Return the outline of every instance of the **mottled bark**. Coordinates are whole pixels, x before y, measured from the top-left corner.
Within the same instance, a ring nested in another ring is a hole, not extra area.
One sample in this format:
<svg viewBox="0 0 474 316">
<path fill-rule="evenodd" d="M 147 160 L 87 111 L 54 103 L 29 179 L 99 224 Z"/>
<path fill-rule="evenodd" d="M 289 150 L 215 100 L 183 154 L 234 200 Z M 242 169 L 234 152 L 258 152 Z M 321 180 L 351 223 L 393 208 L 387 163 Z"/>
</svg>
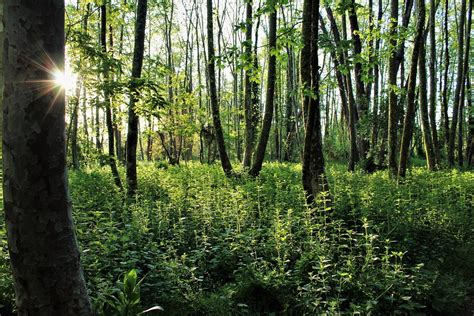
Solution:
<svg viewBox="0 0 474 316">
<path fill-rule="evenodd" d="M 52 73 L 56 68 L 62 70 L 64 66 L 64 2 L 60 0 L 31 1 L 25 0 L 5 0 L 5 7 L 5 80 L 3 158 L 5 219 L 8 233 L 8 246 L 13 274 L 18 315 L 92 315 L 91 306 L 88 298 L 80 262 L 80 258 L 73 225 L 67 183 L 65 145 L 65 105 L 64 90 L 53 86 Z"/>
<path fill-rule="evenodd" d="M 256 84 L 252 78 L 257 70 L 254 66 L 256 57 L 252 51 L 252 33 L 253 25 L 252 20 L 253 16 L 252 11 L 252 0 L 249 0 L 246 5 L 246 29 L 244 47 L 244 51 L 246 60 L 245 83 L 244 111 L 245 123 L 245 144 L 243 162 L 243 167 L 250 168 L 251 164 L 251 160 L 255 144 L 256 132 L 256 127 L 258 122 L 259 108 L 258 110 L 257 98 L 254 94 Z"/>
<path fill-rule="evenodd" d="M 277 37 L 276 33 L 277 23 L 277 10 L 273 7 L 269 17 L 269 37 L 268 58 L 268 62 L 267 85 L 265 110 L 260 138 L 255 152 L 253 165 L 249 172 L 249 175 L 256 176 L 260 173 L 262 166 L 270 133 L 274 109 L 275 84 L 276 80 L 276 43 Z"/>
<path fill-rule="evenodd" d="M 415 108 L 416 86 L 418 61 L 419 59 L 421 45 L 423 38 L 423 32 L 425 17 L 425 9 L 424 0 L 417 0 L 418 14 L 417 27 L 411 61 L 406 101 L 407 105 L 404 122 L 403 132 L 401 141 L 398 174 L 399 178 L 405 176 L 408 163 L 409 154 L 410 150 L 409 149 L 413 134 L 413 128 L 416 109 Z"/>
<path fill-rule="evenodd" d="M 127 160 L 126 169 L 128 190 L 127 193 L 129 197 L 134 196 L 137 189 L 137 159 L 136 155 L 138 138 L 138 116 L 135 110 L 135 105 L 137 101 L 137 92 L 138 94 L 137 80 L 141 78 L 141 75 L 143 63 L 144 49 L 145 33 L 147 9 L 147 0 L 138 0 L 137 15 L 135 27 L 135 37 L 133 57 L 130 100 L 128 112 L 128 122 L 127 143 L 126 154 Z"/>
<path fill-rule="evenodd" d="M 229 176 L 232 174 L 232 166 L 227 154 L 223 132 L 220 117 L 219 103 L 217 97 L 215 61 L 213 21 L 213 9 L 212 0 L 207 0 L 207 13 L 208 57 L 208 67 L 209 85 L 210 101 L 211 105 L 213 122 L 216 140 L 220 158 L 222 167 L 226 175 Z"/>
</svg>

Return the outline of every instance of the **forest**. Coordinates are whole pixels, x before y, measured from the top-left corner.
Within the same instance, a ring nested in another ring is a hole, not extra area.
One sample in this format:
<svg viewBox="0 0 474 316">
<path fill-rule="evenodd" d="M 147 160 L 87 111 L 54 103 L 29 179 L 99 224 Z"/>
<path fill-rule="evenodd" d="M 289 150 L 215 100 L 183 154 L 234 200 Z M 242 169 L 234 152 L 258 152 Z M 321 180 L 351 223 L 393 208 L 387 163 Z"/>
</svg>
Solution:
<svg viewBox="0 0 474 316">
<path fill-rule="evenodd" d="M 0 218 L 0 315 L 123 315 L 474 315 L 474 90 L 473 0 L 0 0 L 0 88 L 2 153 L 0 159 L 3 190 L 0 196 L 3 214 Z"/>
</svg>

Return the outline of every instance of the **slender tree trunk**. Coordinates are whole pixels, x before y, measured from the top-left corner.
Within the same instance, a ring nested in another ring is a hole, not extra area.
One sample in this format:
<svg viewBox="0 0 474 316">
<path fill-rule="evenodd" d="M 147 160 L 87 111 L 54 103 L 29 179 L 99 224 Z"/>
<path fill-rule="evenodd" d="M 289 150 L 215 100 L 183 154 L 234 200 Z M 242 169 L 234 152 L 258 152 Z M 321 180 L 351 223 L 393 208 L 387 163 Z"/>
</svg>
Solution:
<svg viewBox="0 0 474 316">
<path fill-rule="evenodd" d="M 294 134 L 296 126 L 295 122 L 296 118 L 295 114 L 293 110 L 295 106 L 296 101 L 295 94 L 295 68 L 294 52 L 288 45 L 287 48 L 288 59 L 287 66 L 287 90 L 286 111 L 285 115 L 286 123 L 286 132 L 284 154 L 284 161 L 292 161 L 292 159 L 294 148 Z"/>
<path fill-rule="evenodd" d="M 380 68 L 379 63 L 376 59 L 374 67 L 374 87 L 373 110 L 373 122 L 371 136 L 371 148 L 374 149 L 376 148 L 378 141 L 378 134 L 380 125 L 378 121 L 379 119 L 379 90 L 380 84 L 379 86 L 380 76 Z M 377 27 L 380 31 L 381 26 L 383 13 L 382 6 L 382 0 L 379 0 L 378 5 Z M 377 37 L 375 44 L 375 54 L 376 58 L 379 58 L 380 52 L 380 37 Z M 373 158 L 375 158 L 375 153 L 373 150 Z"/>
<path fill-rule="evenodd" d="M 429 26 L 430 38 L 430 60 L 429 64 L 430 78 L 429 85 L 430 89 L 429 110 L 430 125 L 433 142 L 435 164 L 440 164 L 440 148 L 439 144 L 437 128 L 436 123 L 436 71 L 435 67 L 436 59 L 436 35 L 435 31 L 436 17 L 436 9 L 435 0 L 430 0 L 430 22 Z"/>
<path fill-rule="evenodd" d="M 95 102 L 95 132 L 96 148 L 99 153 L 102 153 L 102 147 L 100 131 L 100 114 L 99 109 L 100 111 L 99 102 L 99 101 L 96 97 Z"/>
<path fill-rule="evenodd" d="M 80 256 L 73 226 L 67 182 L 65 143 L 65 103 L 64 90 L 58 87 L 28 86 L 30 82 L 51 82 L 53 67 L 64 70 L 64 4 L 63 0 L 31 1 L 4 0 L 5 12 L 4 22 L 6 34 L 4 64 L 5 84 L 3 144 L 4 205 L 10 257 L 12 268 L 18 315 L 93 315 L 80 263 Z"/>
<path fill-rule="evenodd" d="M 71 149 L 73 168 L 77 170 L 80 168 L 78 150 L 77 136 L 78 130 L 78 115 L 81 89 L 82 89 L 80 80 L 78 80 L 76 84 L 76 89 L 75 93 L 76 93 L 74 101 L 74 106 L 72 116 L 71 140 Z"/>
<path fill-rule="evenodd" d="M 368 99 L 362 77 L 363 76 L 362 61 L 361 63 L 362 44 L 359 33 L 360 33 L 357 13 L 356 10 L 356 4 L 355 0 L 352 0 L 348 13 L 352 36 L 354 55 L 354 68 L 356 92 L 357 110 L 359 114 L 359 118 L 364 121 L 368 114 Z M 362 158 L 366 158 L 369 144 L 367 140 L 367 135 L 359 135 L 360 141 L 360 155 Z"/>
<path fill-rule="evenodd" d="M 226 151 L 225 141 L 220 118 L 219 104 L 217 98 L 215 63 L 214 41 L 213 14 L 213 9 L 212 0 L 207 0 L 207 22 L 208 44 L 208 65 L 209 87 L 210 98 L 213 122 L 217 145 L 222 166 L 224 173 L 228 176 L 232 175 L 232 166 Z"/>
<path fill-rule="evenodd" d="M 432 171 L 436 168 L 436 161 L 434 151 L 433 141 L 430 126 L 428 110 L 427 87 L 427 81 L 425 49 L 425 44 L 422 39 L 420 43 L 419 68 L 419 102 L 420 106 L 421 122 L 422 134 L 427 165 L 429 170 Z"/>
<path fill-rule="evenodd" d="M 111 169 L 114 180 L 116 185 L 122 190 L 122 185 L 118 171 L 115 158 L 115 147 L 114 142 L 115 138 L 113 124 L 112 120 L 111 105 L 111 97 L 109 87 L 105 86 L 103 93 L 104 93 L 104 101 L 106 118 L 106 122 L 108 137 L 108 163 Z M 106 32 L 107 30 L 107 5 L 104 4 L 100 6 L 101 12 L 101 44 L 103 53 L 107 54 Z M 104 79 L 108 84 L 109 78 L 109 69 L 108 63 L 106 60 L 107 57 L 104 57 L 102 67 L 102 71 Z"/>
<path fill-rule="evenodd" d="M 398 70 L 396 53 L 397 45 L 397 36 L 398 14 L 398 0 L 391 0 L 391 6 L 390 38 L 389 42 L 391 53 L 389 60 L 389 77 L 388 75 L 389 84 L 388 129 L 388 166 L 392 174 L 397 174 L 397 163 L 396 159 L 397 147 L 397 126 L 398 122 L 397 119 L 398 115 L 397 102 L 397 96 L 395 87 L 397 87 L 397 74 Z"/>
<path fill-rule="evenodd" d="M 141 78 L 141 75 L 143 63 L 144 49 L 145 33 L 147 9 L 147 0 L 138 0 L 137 9 L 137 15 L 135 27 L 135 39 L 132 69 L 132 83 L 129 108 L 128 113 L 128 121 L 127 144 L 126 152 L 127 156 L 127 166 L 126 170 L 127 174 L 127 181 L 128 189 L 127 193 L 129 197 L 134 196 L 137 189 L 137 159 L 136 155 L 138 136 L 138 116 L 135 110 L 135 105 L 138 100 L 136 94 L 138 91 L 137 80 Z"/>
<path fill-rule="evenodd" d="M 244 111 L 245 119 L 245 145 L 243 162 L 243 166 L 250 169 L 251 163 L 251 158 L 253 153 L 256 135 L 256 125 L 258 121 L 258 114 L 259 114 L 256 96 L 252 96 L 255 91 L 254 86 L 256 84 L 252 78 L 257 70 L 254 67 L 256 56 L 253 55 L 252 48 L 252 32 L 253 26 L 252 17 L 253 19 L 252 10 L 253 10 L 252 6 L 253 0 L 249 0 L 246 5 L 246 35 L 244 44 L 247 67 L 245 74 L 245 107 Z"/>
<path fill-rule="evenodd" d="M 276 83 L 276 57 L 275 53 L 276 47 L 277 9 L 271 8 L 271 12 L 269 18 L 269 27 L 268 68 L 267 81 L 266 102 L 264 115 L 261 134 L 254 156 L 254 162 L 249 172 L 249 175 L 256 176 L 260 173 L 262 166 L 269 137 L 274 109 L 275 81 Z"/>
<path fill-rule="evenodd" d="M 470 78 L 470 74 L 468 73 L 467 83 L 468 97 L 468 135 L 467 140 L 466 161 L 468 166 L 472 167 L 474 164 L 474 109 L 472 101 L 473 97 L 473 93 Z"/>
<path fill-rule="evenodd" d="M 454 92 L 454 99 L 452 115 L 452 119 L 450 131 L 449 135 L 448 158 L 448 162 L 450 166 L 454 166 L 454 160 L 456 133 L 456 129 L 458 124 L 459 106 L 462 101 L 460 97 L 461 95 L 461 90 L 464 83 L 464 68 L 463 64 L 464 50 L 464 34 L 466 14 L 466 0 L 461 0 L 461 9 L 459 18 L 458 41 L 457 75 L 455 91 Z"/>
<path fill-rule="evenodd" d="M 449 124 L 448 107 L 448 87 L 449 85 L 448 80 L 449 68 L 450 64 L 449 43 L 448 17 L 448 4 L 449 0 L 445 0 L 444 30 L 444 49 L 445 57 L 444 64 L 444 76 L 443 80 L 444 84 L 444 87 L 442 91 L 442 121 L 444 124 L 444 140 L 447 148 L 449 146 L 450 132 Z"/>
<path fill-rule="evenodd" d="M 341 37 L 335 20 L 332 11 L 329 6 L 326 6 L 326 10 L 331 26 L 331 30 L 334 38 L 336 49 L 339 52 L 337 58 L 333 58 L 335 62 L 336 74 L 340 92 L 342 104 L 343 112 L 346 112 L 349 131 L 350 143 L 348 170 L 354 172 L 356 163 L 359 161 L 359 154 L 357 142 L 357 133 L 356 129 L 357 115 L 356 104 L 352 88 L 352 82 L 350 74 L 341 75 L 340 66 L 348 65 L 346 57 L 341 47 Z M 323 23 L 321 23 L 321 28 L 325 33 L 325 28 Z M 347 111 L 344 111 L 344 107 L 346 107 Z"/>
<path fill-rule="evenodd" d="M 466 42 L 464 55 L 463 70 L 463 76 L 461 92 L 459 108 L 459 121 L 458 144 L 458 153 L 459 165 L 463 166 L 464 161 L 463 148 L 464 135 L 463 137 L 464 112 L 464 108 L 466 93 L 466 82 L 468 78 L 469 66 L 470 55 L 471 45 L 471 38 L 472 16 L 472 5 L 473 0 L 469 0 L 468 17 L 466 28 Z"/>
<path fill-rule="evenodd" d="M 404 121 L 404 125 L 400 148 L 400 153 L 398 175 L 400 178 L 405 176 L 408 163 L 408 159 L 410 150 L 409 149 L 413 134 L 413 128 L 415 116 L 416 79 L 417 75 L 417 69 L 421 46 L 423 38 L 423 32 L 425 17 L 425 9 L 424 0 L 417 0 L 418 10 L 418 14 L 417 29 L 415 37 L 414 46 L 411 61 L 407 95 L 407 107 Z"/>
</svg>

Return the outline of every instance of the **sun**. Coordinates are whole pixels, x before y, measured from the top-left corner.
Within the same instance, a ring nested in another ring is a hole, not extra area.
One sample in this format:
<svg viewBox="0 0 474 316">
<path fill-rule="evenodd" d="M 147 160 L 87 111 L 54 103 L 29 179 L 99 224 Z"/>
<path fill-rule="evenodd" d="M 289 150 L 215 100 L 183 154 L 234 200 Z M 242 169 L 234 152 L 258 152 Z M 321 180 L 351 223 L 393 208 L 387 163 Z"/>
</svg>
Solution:
<svg viewBox="0 0 474 316">
<path fill-rule="evenodd" d="M 59 86 L 66 90 L 71 90 L 75 88 L 77 78 L 74 74 L 61 71 L 57 70 L 53 72 L 53 76 L 55 85 Z"/>
</svg>

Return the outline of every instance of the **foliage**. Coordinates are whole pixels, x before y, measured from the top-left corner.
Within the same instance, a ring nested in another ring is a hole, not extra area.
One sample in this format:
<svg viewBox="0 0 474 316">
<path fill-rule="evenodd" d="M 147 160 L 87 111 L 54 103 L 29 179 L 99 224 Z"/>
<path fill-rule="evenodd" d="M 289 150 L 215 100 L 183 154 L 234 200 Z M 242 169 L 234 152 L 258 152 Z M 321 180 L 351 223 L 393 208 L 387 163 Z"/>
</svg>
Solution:
<svg viewBox="0 0 474 316">
<path fill-rule="evenodd" d="M 474 176 L 471 172 L 444 171 L 433 174 L 419 168 L 413 168 L 404 183 L 398 184 L 383 171 L 368 175 L 361 172 L 347 173 L 343 165 L 330 165 L 328 172 L 333 203 L 329 205 L 323 196 L 317 209 L 305 206 L 300 183 L 300 164 L 267 164 L 259 178 L 225 178 L 218 166 L 190 163 L 182 166 L 142 164 L 139 169 L 139 194 L 134 201 L 127 201 L 116 188 L 107 168 L 98 167 L 71 173 L 70 180 L 78 238 L 82 249 L 82 260 L 91 296 L 97 310 L 104 314 L 115 314 L 133 306 L 135 314 L 158 303 L 169 315 L 206 314 L 267 314 L 271 313 L 322 314 L 370 313 L 374 314 L 452 312 L 461 305 L 474 284 L 474 245 L 472 241 Z M 6 291 L 1 297 L 3 305 L 12 304 L 11 276 L 0 272 L 0 287 Z M 2 253 L 1 261 L 7 263 L 7 253 Z M 139 282 L 137 274 L 146 276 Z"/>
</svg>

